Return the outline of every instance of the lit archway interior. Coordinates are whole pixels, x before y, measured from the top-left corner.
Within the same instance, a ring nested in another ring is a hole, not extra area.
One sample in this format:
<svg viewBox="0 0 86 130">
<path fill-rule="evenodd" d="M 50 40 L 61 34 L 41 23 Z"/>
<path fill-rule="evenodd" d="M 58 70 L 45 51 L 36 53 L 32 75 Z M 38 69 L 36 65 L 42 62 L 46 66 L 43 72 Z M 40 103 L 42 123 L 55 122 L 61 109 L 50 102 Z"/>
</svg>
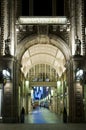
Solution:
<svg viewBox="0 0 86 130">
<path fill-rule="evenodd" d="M 24 53 L 22 57 L 21 63 L 22 67 L 21 69 L 25 76 L 26 77 L 30 69 L 34 66 L 38 64 L 47 64 L 53 67 L 56 71 L 57 75 L 58 73 L 59 78 L 66 69 L 65 66 L 66 61 L 64 56 L 60 49 L 59 49 L 56 47 L 52 45 L 48 44 L 44 44 L 38 43 L 40 44 L 36 44 L 28 48 Z"/>
<path fill-rule="evenodd" d="M 28 91 L 29 92 L 31 96 L 30 99 L 28 96 L 28 106 L 26 106 L 29 111 L 32 111 L 32 107 L 33 109 L 40 105 L 47 108 L 51 107 L 52 111 L 55 112 L 53 108 L 56 108 L 56 112 L 59 114 L 63 109 L 63 89 L 64 85 L 62 80 L 64 79 L 58 78 L 58 76 L 60 77 L 63 75 L 65 76 L 66 69 L 65 66 L 67 58 L 66 57 L 64 53 L 64 47 L 59 41 L 61 40 L 56 40 L 50 39 L 47 37 L 45 36 L 40 38 L 38 37 L 32 41 L 31 40 L 26 42 L 25 47 L 24 45 L 21 51 L 24 49 L 26 50 L 23 54 L 21 60 L 21 66 L 22 64 L 21 70 L 25 77 L 26 77 L 25 80 L 26 89 L 22 89 L 25 90 L 26 95 L 28 95 Z M 23 101 L 24 107 L 26 105 L 24 101 L 26 100 L 26 96 L 24 98 L 23 96 Z M 66 94 L 67 92 L 67 87 L 65 90 Z M 66 101 L 66 97 L 65 97 L 64 101 L 65 103 Z M 59 95 L 56 97 L 57 93 Z M 58 47 L 56 45 L 57 43 Z M 55 107 L 58 106 L 58 108 Z M 62 51 L 63 48 L 63 53 Z M 31 104 L 32 101 L 32 106 Z M 57 77 L 55 77 L 56 75 Z M 62 85 L 61 83 L 62 81 Z M 65 81 L 64 83 L 66 83 Z M 27 93 L 26 91 L 27 89 Z"/>
</svg>

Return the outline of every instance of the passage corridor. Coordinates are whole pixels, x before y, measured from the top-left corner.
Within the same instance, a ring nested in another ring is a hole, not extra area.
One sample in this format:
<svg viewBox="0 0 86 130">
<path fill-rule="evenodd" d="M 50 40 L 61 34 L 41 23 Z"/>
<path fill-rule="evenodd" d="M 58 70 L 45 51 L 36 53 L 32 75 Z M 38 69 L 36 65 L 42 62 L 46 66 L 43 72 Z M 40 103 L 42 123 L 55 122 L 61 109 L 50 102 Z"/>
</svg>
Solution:
<svg viewBox="0 0 86 130">
<path fill-rule="evenodd" d="M 61 117 L 58 117 L 57 114 L 56 114 L 52 112 L 46 108 L 42 108 L 38 107 L 38 108 L 33 110 L 32 112 L 28 114 L 29 115 L 25 117 L 25 123 L 29 123 L 38 124 L 44 124 L 49 123 L 47 124 L 51 123 L 55 123 L 54 124 L 58 123 L 62 123 L 62 121 Z"/>
<path fill-rule="evenodd" d="M 71 123 L 72 124 L 68 123 L 63 123 L 59 117 L 54 113 L 50 112 L 48 109 L 44 108 L 39 108 L 33 111 L 34 112 L 27 114 L 29 115 L 25 117 L 25 121 L 24 125 L 23 123 L 14 124 L 16 123 L 12 124 L 2 124 L 1 122 L 0 126 L 0 130 L 86 130 L 86 124 L 76 123 L 78 124 L 74 123 L 75 124 Z"/>
</svg>

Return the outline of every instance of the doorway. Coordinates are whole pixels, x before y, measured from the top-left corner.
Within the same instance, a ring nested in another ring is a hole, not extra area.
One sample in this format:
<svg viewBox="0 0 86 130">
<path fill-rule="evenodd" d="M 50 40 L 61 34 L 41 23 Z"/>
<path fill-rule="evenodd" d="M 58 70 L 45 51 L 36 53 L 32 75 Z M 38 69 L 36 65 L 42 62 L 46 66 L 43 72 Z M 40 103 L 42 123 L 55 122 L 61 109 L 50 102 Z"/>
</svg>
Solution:
<svg viewBox="0 0 86 130">
<path fill-rule="evenodd" d="M 22 60 L 20 61 L 21 67 L 21 73 L 20 84 L 21 88 L 20 93 L 20 101 L 22 105 L 26 108 L 26 112 L 27 114 L 31 112 L 33 110 L 33 106 L 32 105 L 36 106 L 40 106 L 39 102 L 36 101 L 34 104 L 31 98 L 31 93 L 32 87 L 41 87 L 45 86 L 52 87 L 54 90 L 54 96 L 51 96 L 49 103 L 53 103 L 51 104 L 53 105 L 49 106 L 50 110 L 55 114 L 62 115 L 64 104 L 66 108 L 69 115 L 69 92 L 68 87 L 69 89 L 68 83 L 67 85 L 68 79 L 66 69 L 66 63 L 70 57 L 70 54 L 68 46 L 61 39 L 52 37 L 52 36 L 50 37 L 43 35 L 40 37 L 33 37 L 31 41 L 26 39 L 21 45 L 22 50 L 19 50 L 17 51 L 21 53 L 18 56 L 18 58 Z M 22 44 L 23 46 L 25 43 L 25 48 L 22 48 Z M 42 105 L 44 104 L 42 103 L 41 103 Z M 64 50 L 66 49 L 67 51 Z M 28 110 L 29 108 L 29 112 Z"/>
</svg>

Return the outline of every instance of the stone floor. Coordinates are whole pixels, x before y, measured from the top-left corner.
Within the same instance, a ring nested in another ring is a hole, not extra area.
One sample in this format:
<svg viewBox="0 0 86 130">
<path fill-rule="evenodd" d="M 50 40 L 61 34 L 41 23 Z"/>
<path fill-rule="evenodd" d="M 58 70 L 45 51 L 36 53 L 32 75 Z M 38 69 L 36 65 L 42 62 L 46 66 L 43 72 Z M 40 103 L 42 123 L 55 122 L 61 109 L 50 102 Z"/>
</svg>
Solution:
<svg viewBox="0 0 86 130">
<path fill-rule="evenodd" d="M 61 118 L 62 117 L 56 116 L 58 115 L 52 112 L 48 109 L 43 107 L 39 108 L 41 107 L 39 107 L 35 109 L 31 112 L 25 117 L 25 123 L 29 123 L 38 124 L 52 124 L 63 123 L 63 122 Z"/>
<path fill-rule="evenodd" d="M 6 124 L 0 123 L 0 130 L 86 130 L 86 124 L 82 124 L 81 122 L 81 124 L 77 124 L 63 123 L 62 118 L 58 117 L 55 113 L 50 112 L 48 109 L 44 108 L 39 108 L 35 110 L 25 117 L 25 122 L 24 124 L 18 123 L 20 124 Z"/>
<path fill-rule="evenodd" d="M 86 124 L 0 124 L 0 130 L 86 130 Z"/>
</svg>

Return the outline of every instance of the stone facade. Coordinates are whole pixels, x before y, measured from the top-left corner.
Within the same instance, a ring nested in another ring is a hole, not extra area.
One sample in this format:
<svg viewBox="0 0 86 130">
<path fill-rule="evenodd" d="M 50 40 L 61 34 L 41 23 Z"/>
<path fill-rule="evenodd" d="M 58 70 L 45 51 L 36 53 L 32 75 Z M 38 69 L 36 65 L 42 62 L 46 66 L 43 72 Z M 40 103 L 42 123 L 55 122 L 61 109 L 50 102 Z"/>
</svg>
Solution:
<svg viewBox="0 0 86 130">
<path fill-rule="evenodd" d="M 11 67 L 12 76 L 12 80 L 10 83 L 10 87 L 9 85 L 7 89 L 5 84 L 3 82 L 3 90 L 4 94 L 3 99 L 3 110 L 2 114 L 3 122 L 18 122 L 18 118 L 19 114 L 18 112 L 20 108 L 18 106 L 18 87 L 22 85 L 19 77 L 18 76 L 19 72 L 21 76 L 21 73 L 19 68 L 20 66 L 20 60 L 22 59 L 18 59 L 18 58 L 17 51 L 19 46 L 21 47 L 24 40 L 25 39 L 34 35 L 36 36 L 40 35 L 44 35 L 48 36 L 53 35 L 56 37 L 60 37 L 67 45 L 69 49 L 65 48 L 72 53 L 69 54 L 69 58 L 66 65 L 67 73 L 67 80 L 69 95 L 69 122 L 85 122 L 84 118 L 83 99 L 83 83 L 80 82 L 82 81 L 78 81 L 81 86 L 77 87 L 77 81 L 75 81 L 75 73 L 75 69 L 80 66 L 80 69 L 86 69 L 85 63 L 84 65 L 80 63 L 82 63 L 86 54 L 85 35 L 85 29 L 84 10 L 84 0 L 64 0 L 65 4 L 63 4 L 68 6 L 68 13 L 65 6 L 65 14 L 68 18 L 68 20 L 69 24 L 65 25 L 47 25 L 49 24 L 41 25 L 22 25 L 18 23 L 18 18 L 21 14 L 21 0 L 0 0 L 1 4 L 1 32 L 0 36 L 1 40 L 0 45 L 0 70 L 1 72 L 5 65 L 8 65 L 5 67 Z M 81 54 L 79 55 L 74 56 L 75 54 L 75 36 L 78 36 L 81 42 Z M 9 35 L 10 37 L 11 42 L 10 47 L 10 51 L 11 49 L 10 55 L 5 56 L 5 41 L 8 37 Z M 33 9 L 30 13 L 31 16 L 33 13 Z M 55 10 L 53 10 L 53 14 L 55 15 Z M 21 58 L 23 53 L 19 52 L 21 54 L 20 57 Z M 67 31 L 67 30 L 69 26 L 70 31 Z M 16 56 L 17 60 L 14 60 Z M 79 66 L 76 66 L 78 62 Z M 3 64 L 6 62 L 8 64 Z M 18 29 L 18 32 L 15 31 Z M 57 110 L 58 109 L 54 110 L 57 111 Z"/>
</svg>

